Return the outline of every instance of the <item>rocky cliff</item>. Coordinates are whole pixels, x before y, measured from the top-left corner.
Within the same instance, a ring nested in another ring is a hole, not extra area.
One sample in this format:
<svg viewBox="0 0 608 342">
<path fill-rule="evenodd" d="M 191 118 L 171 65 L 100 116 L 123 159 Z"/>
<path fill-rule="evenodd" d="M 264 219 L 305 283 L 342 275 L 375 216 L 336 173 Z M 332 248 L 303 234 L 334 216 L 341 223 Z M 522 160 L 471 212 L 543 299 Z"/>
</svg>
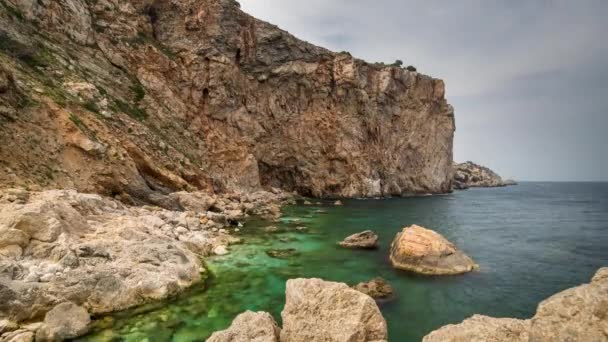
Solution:
<svg viewBox="0 0 608 342">
<path fill-rule="evenodd" d="M 470 161 L 463 163 L 454 163 L 454 173 L 453 188 L 459 190 L 467 189 L 473 187 L 502 187 L 516 184 L 516 182 L 512 180 L 503 180 L 497 173 L 486 167 L 474 163 Z"/>
<path fill-rule="evenodd" d="M 312 196 L 374 196 L 451 191 L 452 171 L 453 108 L 445 101 L 443 81 L 397 67 L 366 63 L 346 53 L 335 53 L 302 41 L 272 25 L 244 14 L 234 0 L 0 0 L 0 187 L 26 186 L 33 190 L 67 188 L 116 196 L 127 202 L 150 202 L 170 207 L 166 194 L 179 190 L 252 191 L 271 186 Z"/>
</svg>

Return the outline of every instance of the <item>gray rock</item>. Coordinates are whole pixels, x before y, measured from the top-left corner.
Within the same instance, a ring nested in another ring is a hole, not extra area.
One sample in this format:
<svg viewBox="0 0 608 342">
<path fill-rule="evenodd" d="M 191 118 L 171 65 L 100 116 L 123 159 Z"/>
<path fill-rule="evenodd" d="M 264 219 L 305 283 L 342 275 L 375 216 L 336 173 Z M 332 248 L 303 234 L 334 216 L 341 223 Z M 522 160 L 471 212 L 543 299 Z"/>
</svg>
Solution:
<svg viewBox="0 0 608 342">
<path fill-rule="evenodd" d="M 80 336 L 84 334 L 88 331 L 90 322 L 90 316 L 86 309 L 71 302 L 65 302 L 56 306 L 46 314 L 43 326 L 36 332 L 36 339 L 42 341 L 60 341 Z"/>
<path fill-rule="evenodd" d="M 216 332 L 206 340 L 208 342 L 279 342 L 280 333 L 280 329 L 270 314 L 263 312 L 258 312 L 246 311 L 235 318 L 229 328 L 225 330 Z"/>
<path fill-rule="evenodd" d="M 352 248 L 371 249 L 378 247 L 378 238 L 377 234 L 370 230 L 367 230 L 362 232 L 354 234 L 349 236 L 339 243 L 340 246 L 348 248 Z"/>
<path fill-rule="evenodd" d="M 286 304 L 281 314 L 283 321 L 283 328 L 281 332 L 281 341 L 298 342 L 321 341 L 352 342 L 387 341 L 387 326 L 376 303 L 372 298 L 341 283 L 324 281 L 320 279 L 292 279 L 287 281 Z"/>
</svg>

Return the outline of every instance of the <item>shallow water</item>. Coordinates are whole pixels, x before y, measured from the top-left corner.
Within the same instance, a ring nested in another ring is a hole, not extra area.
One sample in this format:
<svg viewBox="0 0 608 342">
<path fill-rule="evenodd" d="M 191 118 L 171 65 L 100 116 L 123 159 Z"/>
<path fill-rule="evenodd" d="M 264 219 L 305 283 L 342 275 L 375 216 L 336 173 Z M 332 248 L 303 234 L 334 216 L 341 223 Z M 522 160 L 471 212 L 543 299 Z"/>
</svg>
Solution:
<svg viewBox="0 0 608 342">
<path fill-rule="evenodd" d="M 608 183 L 523 183 L 515 187 L 461 191 L 450 195 L 378 200 L 345 200 L 343 206 L 334 206 L 329 202 L 319 205 L 286 207 L 281 223 L 271 223 L 282 230 L 276 234 L 264 233 L 262 228 L 272 224 L 257 220 L 246 223 L 242 236 L 248 243 L 231 247 L 231 255 L 212 258 L 208 263 L 215 276 L 204 285 L 197 286 L 176 298 L 99 319 L 96 331 L 80 340 L 93 341 L 203 341 L 214 331 L 226 328 L 235 316 L 244 310 L 269 311 L 279 320 L 284 300 L 285 280 L 297 277 L 315 277 L 354 284 L 380 275 L 390 282 L 397 294 L 395 299 L 380 306 L 389 326 L 389 341 L 419 341 L 427 333 L 445 324 L 459 322 L 475 313 L 496 316 L 531 317 L 539 301 L 559 291 L 588 281 L 597 269 L 608 264 Z M 391 268 L 387 260 L 390 242 L 401 228 L 414 223 L 434 229 L 456 244 L 480 265 L 479 271 L 460 276 L 440 277 L 418 276 Z M 381 247 L 373 251 L 348 250 L 337 247 L 335 243 L 347 235 L 371 228 L 380 235 Z M 271 258 L 265 253 L 269 249 L 284 249 L 295 248 L 296 254 L 284 259 Z M 296 231 L 296 226 L 307 226 L 306 232 Z"/>
</svg>

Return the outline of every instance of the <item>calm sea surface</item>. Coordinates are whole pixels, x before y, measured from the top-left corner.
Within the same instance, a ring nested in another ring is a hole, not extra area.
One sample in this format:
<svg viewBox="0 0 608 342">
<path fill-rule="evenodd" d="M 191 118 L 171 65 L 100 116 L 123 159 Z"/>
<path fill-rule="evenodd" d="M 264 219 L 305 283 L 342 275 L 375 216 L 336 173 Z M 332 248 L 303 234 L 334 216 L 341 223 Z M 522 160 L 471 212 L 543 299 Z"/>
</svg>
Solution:
<svg viewBox="0 0 608 342">
<path fill-rule="evenodd" d="M 381 304 L 381 309 L 389 328 L 389 341 L 420 341 L 423 336 L 442 325 L 459 322 L 475 313 L 488 315 L 526 318 L 532 316 L 538 302 L 559 291 L 588 281 L 599 267 L 608 266 L 608 183 L 523 183 L 515 187 L 461 191 L 449 195 L 379 200 L 346 200 L 343 206 L 335 207 L 328 201 L 319 205 L 286 207 L 280 223 L 249 221 L 241 231 L 246 244 L 231 247 L 232 254 L 214 258 L 207 263 L 215 275 L 204 285 L 198 285 L 177 298 L 98 319 L 94 332 L 81 340 L 90 341 L 204 341 L 213 331 L 226 328 L 237 314 L 245 310 L 268 311 L 280 322 L 280 313 L 284 304 L 285 280 L 297 277 L 316 277 L 352 284 L 380 276 L 388 280 L 398 294 L 393 301 Z M 440 277 L 418 276 L 391 268 L 387 260 L 390 242 L 401 228 L 415 223 L 436 230 L 454 243 L 480 265 L 479 271 L 460 276 Z M 381 247 L 373 251 L 348 250 L 337 247 L 335 243 L 347 235 L 371 228 L 380 235 Z M 295 249 L 293 255 L 285 259 L 270 258 L 265 252 L 270 249 Z M 263 228 L 273 224 L 281 229 L 277 234 L 264 233 Z M 296 226 L 307 226 L 306 232 L 295 231 Z"/>
</svg>

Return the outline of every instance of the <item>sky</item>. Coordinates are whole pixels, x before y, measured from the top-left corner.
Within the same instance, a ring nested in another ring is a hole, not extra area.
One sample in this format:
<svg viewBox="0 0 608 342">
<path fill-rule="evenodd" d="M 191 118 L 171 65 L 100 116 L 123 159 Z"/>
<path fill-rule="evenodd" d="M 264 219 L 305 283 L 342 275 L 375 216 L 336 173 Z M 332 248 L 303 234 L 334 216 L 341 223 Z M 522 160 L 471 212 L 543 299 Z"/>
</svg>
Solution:
<svg viewBox="0 0 608 342">
<path fill-rule="evenodd" d="M 413 65 L 421 72 L 446 81 L 446 98 L 455 107 L 456 123 L 454 157 L 456 161 L 473 161 L 491 168 L 506 178 L 521 180 L 570 181 L 608 181 L 608 1 L 602 0 L 531 0 L 492 1 L 488 0 L 417 0 L 413 1 L 395 0 L 240 0 L 242 9 L 251 15 L 277 25 L 302 39 L 335 51 L 349 51 L 356 57 L 372 62 L 392 62 L 399 58 L 406 65 Z"/>
</svg>

